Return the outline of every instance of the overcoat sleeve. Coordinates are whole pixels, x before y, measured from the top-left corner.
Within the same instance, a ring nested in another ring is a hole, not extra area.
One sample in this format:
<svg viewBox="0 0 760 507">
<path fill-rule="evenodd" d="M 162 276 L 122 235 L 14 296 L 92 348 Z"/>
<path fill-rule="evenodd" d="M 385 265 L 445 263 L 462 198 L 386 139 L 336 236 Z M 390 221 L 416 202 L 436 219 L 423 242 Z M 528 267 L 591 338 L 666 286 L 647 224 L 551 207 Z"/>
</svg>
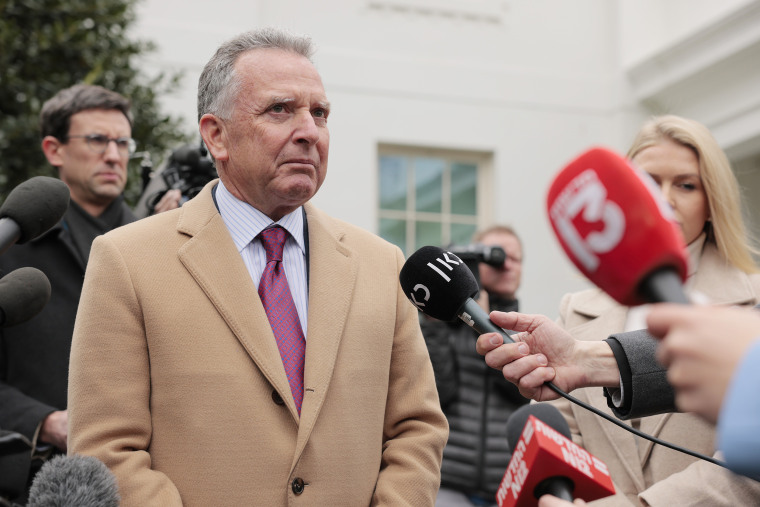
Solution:
<svg viewBox="0 0 760 507">
<path fill-rule="evenodd" d="M 117 249 L 107 237 L 101 235 L 93 244 L 74 331 L 71 354 L 68 398 L 69 418 L 69 453 L 98 456 L 117 476 L 129 476 L 132 484 L 140 484 L 134 491 L 120 491 L 143 505 L 182 506 L 178 490 L 165 474 L 151 469 L 151 456 L 148 451 L 152 436 L 150 385 L 151 376 L 147 343 L 140 304 L 130 280 L 130 274 Z"/>
</svg>

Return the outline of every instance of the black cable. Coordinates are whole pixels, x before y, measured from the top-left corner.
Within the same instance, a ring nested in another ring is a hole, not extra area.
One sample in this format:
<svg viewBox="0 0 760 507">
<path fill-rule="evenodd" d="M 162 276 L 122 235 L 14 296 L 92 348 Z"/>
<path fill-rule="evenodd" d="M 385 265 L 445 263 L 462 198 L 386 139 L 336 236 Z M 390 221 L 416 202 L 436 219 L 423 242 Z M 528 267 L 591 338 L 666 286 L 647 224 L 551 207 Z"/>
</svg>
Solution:
<svg viewBox="0 0 760 507">
<path fill-rule="evenodd" d="M 551 382 L 546 382 L 547 386 L 560 396 L 570 401 L 616 425 L 640 437 L 662 446 L 669 448 L 706 461 L 725 468 L 729 468 L 726 463 L 716 459 L 666 441 L 657 438 L 642 432 L 626 424 L 588 404 L 566 393 Z"/>
</svg>

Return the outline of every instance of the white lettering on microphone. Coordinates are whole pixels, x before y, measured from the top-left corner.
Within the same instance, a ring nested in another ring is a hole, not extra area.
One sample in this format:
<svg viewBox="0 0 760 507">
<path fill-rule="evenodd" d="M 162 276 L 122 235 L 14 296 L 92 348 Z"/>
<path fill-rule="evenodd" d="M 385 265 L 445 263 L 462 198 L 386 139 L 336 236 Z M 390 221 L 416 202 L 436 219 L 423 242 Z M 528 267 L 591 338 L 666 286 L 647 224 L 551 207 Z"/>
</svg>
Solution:
<svg viewBox="0 0 760 507">
<path fill-rule="evenodd" d="M 536 421 L 536 430 L 548 437 L 560 448 L 564 461 L 574 468 L 590 478 L 595 478 L 591 469 L 593 463 L 591 454 L 584 449 L 568 439 L 551 427 L 540 421 Z"/>
<path fill-rule="evenodd" d="M 533 424 L 528 423 L 524 429 L 521 437 L 515 447 L 509 464 L 496 495 L 498 504 L 502 505 L 507 496 L 511 493 L 513 498 L 517 499 L 523 487 L 528 475 L 529 470 L 524 457 L 526 450 L 532 439 L 534 432 Z"/>
<path fill-rule="evenodd" d="M 416 306 L 421 310 L 425 306 L 425 303 L 416 299 L 415 294 L 418 290 L 422 290 L 423 294 L 422 301 L 428 301 L 431 294 L 429 289 L 425 285 L 421 284 L 417 284 L 413 289 L 413 291 L 410 295 L 412 302 Z"/>
<path fill-rule="evenodd" d="M 607 253 L 617 246 L 622 238 L 625 228 L 625 217 L 619 205 L 607 198 L 607 191 L 593 169 L 587 169 L 570 181 L 560 193 L 550 208 L 550 216 L 561 238 L 580 264 L 590 271 L 594 271 L 600 263 L 597 254 Z M 579 215 L 587 225 L 602 222 L 605 227 L 601 230 L 593 230 L 583 237 L 573 222 Z"/>
<path fill-rule="evenodd" d="M 425 302 L 429 300 L 431 296 L 431 291 L 427 286 L 421 283 L 419 283 L 414 286 L 413 290 L 409 295 L 411 302 L 422 312 L 422 308 L 426 306 Z M 443 252 L 442 254 L 443 258 L 439 257 L 435 259 L 441 266 L 451 272 L 455 269 L 452 266 L 458 266 L 464 262 L 451 252 Z M 451 278 L 440 268 L 432 262 L 428 262 L 427 265 L 447 282 L 451 282 Z M 423 291 L 421 299 L 417 299 L 415 293 L 419 290 Z"/>
</svg>

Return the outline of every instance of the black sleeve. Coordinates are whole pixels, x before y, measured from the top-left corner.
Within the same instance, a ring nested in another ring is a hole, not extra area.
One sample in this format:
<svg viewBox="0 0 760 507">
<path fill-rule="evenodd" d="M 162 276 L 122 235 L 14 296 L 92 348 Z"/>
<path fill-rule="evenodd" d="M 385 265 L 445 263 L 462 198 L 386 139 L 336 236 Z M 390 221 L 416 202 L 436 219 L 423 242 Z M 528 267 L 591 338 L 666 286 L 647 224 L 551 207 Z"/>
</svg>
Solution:
<svg viewBox="0 0 760 507">
<path fill-rule="evenodd" d="M 621 373 L 621 389 L 604 389 L 608 405 L 619 419 L 629 419 L 675 411 L 675 394 L 666 377 L 666 369 L 656 361 L 657 340 L 643 330 L 611 335 L 606 341 L 611 347 Z M 619 398 L 616 404 L 613 400 Z"/>
</svg>

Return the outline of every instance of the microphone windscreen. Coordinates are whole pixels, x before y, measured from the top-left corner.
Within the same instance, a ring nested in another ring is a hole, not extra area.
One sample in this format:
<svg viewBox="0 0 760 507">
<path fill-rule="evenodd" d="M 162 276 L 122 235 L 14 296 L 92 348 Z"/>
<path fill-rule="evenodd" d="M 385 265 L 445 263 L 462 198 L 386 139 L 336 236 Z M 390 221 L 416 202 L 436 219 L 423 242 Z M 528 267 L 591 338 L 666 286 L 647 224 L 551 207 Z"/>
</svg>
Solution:
<svg viewBox="0 0 760 507">
<path fill-rule="evenodd" d="M 412 254 L 405 263 L 400 272 L 399 278 L 403 291 L 413 304 L 422 312 L 436 319 L 449 322 L 457 319 L 459 311 L 468 298 L 476 298 L 479 291 L 478 284 L 472 273 L 463 261 L 457 256 L 438 247 L 432 246 L 424 246 Z"/>
<path fill-rule="evenodd" d="M 17 243 L 22 244 L 40 235 L 48 230 L 62 218 L 68 207 L 70 198 L 70 193 L 66 184 L 59 179 L 43 176 L 36 176 L 16 186 L 9 194 L 0 208 L 0 218 L 10 218 L 17 223 L 20 229 L 20 236 Z"/>
<path fill-rule="evenodd" d="M 526 423 L 531 415 L 537 418 L 569 440 L 572 440 L 570 429 L 566 420 L 555 406 L 548 403 L 540 403 L 530 403 L 519 408 L 508 418 L 506 428 L 507 440 L 511 449 L 514 449 L 521 436 Z"/>
<path fill-rule="evenodd" d="M 566 253 L 583 274 L 621 304 L 631 306 L 647 302 L 639 290 L 641 283 L 649 275 L 662 269 L 674 270 L 683 282 L 687 274 L 687 261 L 683 237 L 672 211 L 649 176 L 632 166 L 628 160 L 613 151 L 603 148 L 591 148 L 568 164 L 554 179 L 547 196 L 547 212 L 556 236 Z"/>
<path fill-rule="evenodd" d="M 2 316 L 0 323 L 4 327 L 12 326 L 27 321 L 39 313 L 49 301 L 51 294 L 51 285 L 46 275 L 37 268 L 29 267 L 21 267 L 0 278 L 0 309 Z"/>
<path fill-rule="evenodd" d="M 28 507 L 74 506 L 83 507 L 118 507 L 120 502 L 117 483 L 115 478 L 104 464 L 95 457 L 78 455 L 57 456 L 45 463 L 34 478 L 29 494 Z"/>
</svg>

